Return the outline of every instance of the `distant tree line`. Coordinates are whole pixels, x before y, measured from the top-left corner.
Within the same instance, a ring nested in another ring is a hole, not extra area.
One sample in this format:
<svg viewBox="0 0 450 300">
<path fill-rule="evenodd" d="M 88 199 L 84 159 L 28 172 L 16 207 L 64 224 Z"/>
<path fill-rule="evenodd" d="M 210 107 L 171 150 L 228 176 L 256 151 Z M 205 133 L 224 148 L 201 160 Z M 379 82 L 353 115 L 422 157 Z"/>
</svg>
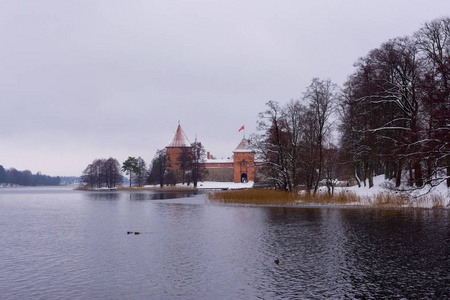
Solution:
<svg viewBox="0 0 450 300">
<path fill-rule="evenodd" d="M 140 157 L 137 158 L 133 157 L 129 157 L 121 165 L 117 159 L 111 157 L 107 159 L 96 159 L 86 167 L 81 176 L 80 186 L 94 188 L 103 188 L 101 187 L 113 188 L 124 184 L 124 179 L 122 172 L 129 176 L 129 186 L 136 186 L 140 187 L 149 182 L 149 170 L 147 170 L 145 161 Z"/>
<path fill-rule="evenodd" d="M 139 157 L 129 157 L 120 165 L 117 159 L 111 157 L 108 159 L 96 159 L 86 167 L 81 176 L 80 186 L 92 188 L 101 188 L 103 187 L 112 188 L 123 185 L 124 179 L 122 172 L 129 176 L 129 186 L 141 187 L 145 185 L 173 185 L 177 183 L 181 180 L 182 183 L 193 183 L 195 188 L 198 182 L 206 175 L 206 170 L 204 165 L 206 154 L 205 150 L 201 143 L 196 141 L 191 146 L 184 149 L 178 160 L 182 177 L 178 178 L 176 172 L 171 170 L 167 170 L 166 153 L 166 149 L 157 150 L 156 154 L 148 168 L 143 158 Z"/>
<path fill-rule="evenodd" d="M 407 186 L 411 189 L 437 185 L 445 180 L 450 188 L 450 18 L 446 17 L 427 23 L 414 35 L 390 40 L 357 61 L 354 71 L 341 89 L 328 80 L 314 79 L 301 99 L 282 105 L 274 101 L 267 102 L 267 111 L 260 113 L 259 133 L 252 137 L 262 165 L 261 170 L 267 180 L 279 189 L 292 191 L 301 185 L 315 194 L 320 184 L 326 184 L 331 191 L 334 184 L 333 178 L 338 178 L 344 175 L 353 176 L 358 185 L 373 185 L 373 176 L 384 174 L 387 179 L 394 179 L 395 186 Z M 340 136 L 336 141 L 332 136 Z"/>
<path fill-rule="evenodd" d="M 30 170 L 20 171 L 14 168 L 5 169 L 1 164 L 0 167 L 0 184 L 16 185 L 25 186 L 53 186 L 61 184 L 61 177 L 55 177 L 44 175 L 39 172 L 36 174 L 32 174 Z"/>
</svg>

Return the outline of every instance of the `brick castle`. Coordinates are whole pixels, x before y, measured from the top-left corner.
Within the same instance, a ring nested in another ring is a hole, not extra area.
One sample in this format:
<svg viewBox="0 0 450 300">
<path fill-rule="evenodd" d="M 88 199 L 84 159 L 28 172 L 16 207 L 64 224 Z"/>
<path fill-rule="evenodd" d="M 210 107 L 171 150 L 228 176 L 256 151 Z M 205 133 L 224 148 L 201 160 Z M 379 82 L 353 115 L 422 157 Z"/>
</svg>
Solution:
<svg viewBox="0 0 450 300">
<path fill-rule="evenodd" d="M 236 183 L 252 181 L 255 181 L 255 151 L 250 148 L 249 141 L 244 137 L 236 148 L 232 152 L 234 157 L 225 159 L 214 159 L 208 151 L 205 163 L 205 168 L 209 171 L 206 180 L 217 181 L 232 181 Z M 178 125 L 175 135 L 170 144 L 166 148 L 166 170 L 180 171 L 181 167 L 180 156 L 187 150 L 191 148 L 191 144 L 188 139 L 181 126 L 182 125 Z"/>
</svg>

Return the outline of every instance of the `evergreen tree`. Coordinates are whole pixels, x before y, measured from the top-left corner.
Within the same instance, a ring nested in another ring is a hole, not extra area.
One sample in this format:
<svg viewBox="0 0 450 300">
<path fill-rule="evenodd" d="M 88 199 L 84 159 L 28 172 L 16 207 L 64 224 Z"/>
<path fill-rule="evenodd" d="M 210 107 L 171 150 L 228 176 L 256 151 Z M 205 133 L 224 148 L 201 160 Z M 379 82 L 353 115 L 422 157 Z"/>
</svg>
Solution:
<svg viewBox="0 0 450 300">
<path fill-rule="evenodd" d="M 134 157 L 128 157 L 128 159 L 122 163 L 122 171 L 126 172 L 126 174 L 130 176 L 130 185 L 129 185 L 131 188 L 132 180 L 132 174 L 135 173 L 139 172 L 138 161 L 138 159 Z"/>
</svg>

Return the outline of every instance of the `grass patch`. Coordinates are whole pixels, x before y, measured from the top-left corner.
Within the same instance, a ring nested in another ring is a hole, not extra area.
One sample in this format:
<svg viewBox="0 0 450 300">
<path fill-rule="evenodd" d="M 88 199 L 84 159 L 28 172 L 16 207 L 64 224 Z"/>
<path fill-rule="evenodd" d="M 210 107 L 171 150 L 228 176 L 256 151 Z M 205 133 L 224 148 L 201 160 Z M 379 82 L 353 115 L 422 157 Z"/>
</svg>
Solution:
<svg viewBox="0 0 450 300">
<path fill-rule="evenodd" d="M 341 192 L 333 194 L 333 196 L 326 193 L 318 193 L 314 198 L 311 194 L 305 193 L 303 196 L 301 201 L 305 204 L 310 204 L 333 205 L 346 205 L 353 204 L 361 202 L 361 198 L 354 193 L 350 192 Z"/>
<path fill-rule="evenodd" d="M 370 198 L 369 199 L 370 204 L 371 206 L 382 207 L 401 207 L 406 206 L 410 203 L 409 198 L 401 194 L 397 193 L 381 192 Z"/>
<path fill-rule="evenodd" d="M 236 190 L 212 193 L 208 196 L 211 201 L 217 203 L 228 203 L 247 204 L 270 205 L 280 205 L 297 204 L 299 199 L 299 195 L 294 194 L 276 190 L 264 189 L 245 189 L 241 190 Z"/>
<path fill-rule="evenodd" d="M 440 195 L 429 195 L 425 196 L 422 196 L 418 198 L 416 198 L 414 202 L 414 206 L 421 207 L 430 207 L 436 209 L 448 208 L 448 205 L 446 200 L 444 196 Z"/>
<path fill-rule="evenodd" d="M 239 190 L 220 192 L 216 192 L 209 195 L 209 199 L 213 202 L 218 203 L 234 203 L 245 204 L 268 205 L 296 205 L 303 204 L 310 205 L 308 204 L 321 205 L 343 205 L 358 202 L 359 197 L 352 193 L 344 193 L 344 192 L 331 196 L 325 193 L 318 194 L 314 197 L 308 193 L 291 193 L 277 190 L 261 189 L 247 189 L 243 190 Z"/>
<path fill-rule="evenodd" d="M 79 187 L 74 188 L 74 190 L 87 191 L 92 191 L 96 190 L 94 188 L 84 187 L 79 186 Z"/>
</svg>

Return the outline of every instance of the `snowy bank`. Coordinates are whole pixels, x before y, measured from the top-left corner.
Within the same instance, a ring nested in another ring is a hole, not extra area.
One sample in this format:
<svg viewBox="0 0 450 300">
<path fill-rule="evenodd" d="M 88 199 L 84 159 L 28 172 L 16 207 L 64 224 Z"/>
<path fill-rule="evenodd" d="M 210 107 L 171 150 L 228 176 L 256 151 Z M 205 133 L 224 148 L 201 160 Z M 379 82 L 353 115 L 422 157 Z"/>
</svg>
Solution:
<svg viewBox="0 0 450 300">
<path fill-rule="evenodd" d="M 204 181 L 206 182 L 199 182 L 197 186 L 198 189 L 218 189 L 222 190 L 245 189 L 252 188 L 254 183 L 252 181 L 245 183 L 224 182 L 223 182 Z"/>
<path fill-rule="evenodd" d="M 202 182 L 198 182 L 197 187 L 198 190 L 227 190 L 244 189 L 248 189 L 253 187 L 253 182 L 251 181 L 247 183 L 222 182 L 206 181 Z M 179 183 L 181 184 L 177 184 L 174 186 L 166 186 L 162 187 L 165 188 L 186 189 L 193 188 L 193 184 L 191 182 L 190 185 Z M 161 186 L 158 185 L 146 185 L 142 188 L 157 189 Z"/>
<path fill-rule="evenodd" d="M 441 184 L 435 187 L 426 186 L 420 189 L 410 190 L 408 192 L 408 187 L 402 187 L 398 190 L 394 189 L 394 182 L 384 179 L 384 175 L 374 177 L 373 181 L 374 185 L 371 189 L 368 185 L 359 187 L 358 186 L 344 187 L 339 187 L 335 188 L 335 193 L 344 192 L 350 192 L 360 197 L 363 205 L 370 205 L 375 201 L 376 197 L 381 195 L 396 194 L 409 199 L 408 203 L 403 206 L 413 207 L 432 208 L 437 206 L 438 202 L 444 207 L 450 207 L 450 189 L 447 188 L 445 182 L 441 182 Z"/>
</svg>

